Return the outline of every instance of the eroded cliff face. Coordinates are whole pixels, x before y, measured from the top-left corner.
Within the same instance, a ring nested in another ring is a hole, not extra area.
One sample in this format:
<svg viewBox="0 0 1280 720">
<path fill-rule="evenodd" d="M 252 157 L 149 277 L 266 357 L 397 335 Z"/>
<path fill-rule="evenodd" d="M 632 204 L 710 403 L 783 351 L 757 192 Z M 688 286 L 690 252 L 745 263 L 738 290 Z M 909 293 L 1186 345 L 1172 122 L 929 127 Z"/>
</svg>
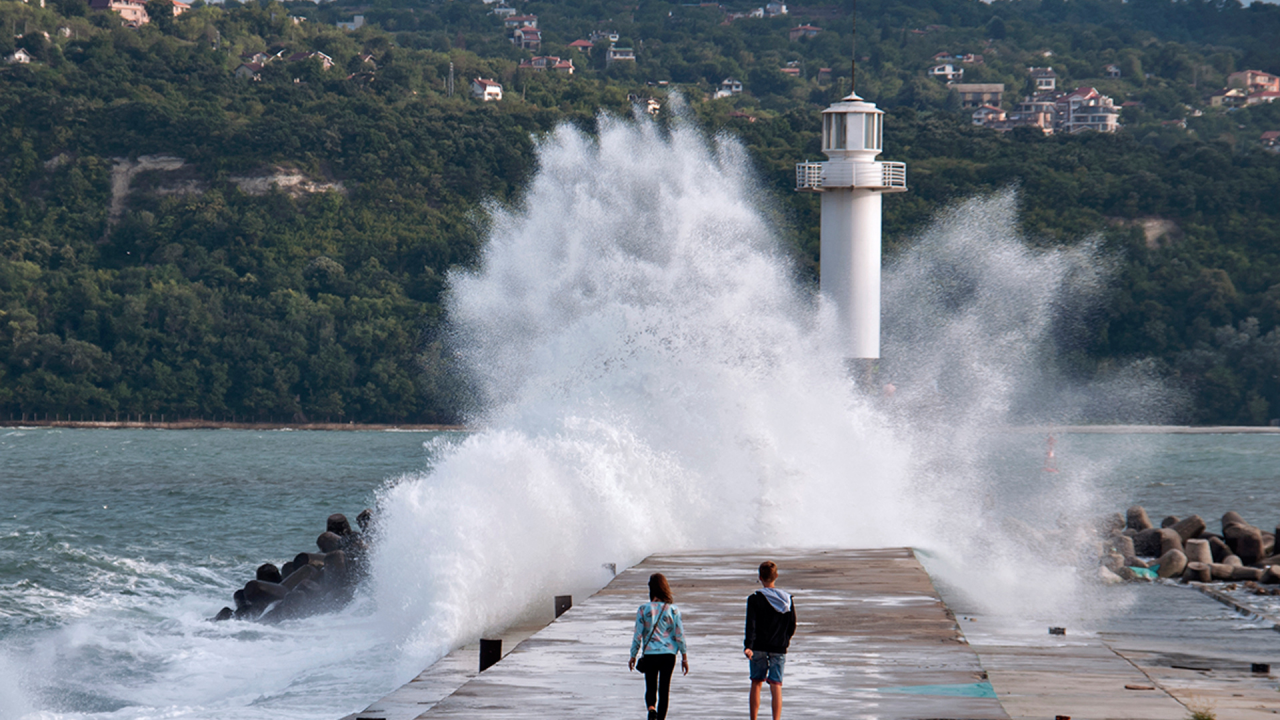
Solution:
<svg viewBox="0 0 1280 720">
<path fill-rule="evenodd" d="M 135 158 L 113 158 L 109 223 L 115 225 L 122 216 L 130 195 L 138 193 L 161 195 L 203 194 L 212 184 L 182 158 L 166 155 L 145 155 Z M 329 181 L 313 178 L 298 169 L 280 165 L 261 168 L 246 174 L 229 176 L 228 180 L 247 195 L 264 195 L 277 188 L 294 197 L 326 192 L 346 193 L 346 189 L 342 181 Z M 47 168 L 55 168 L 67 161 L 64 153 L 45 163 Z M 142 175 L 148 182 L 137 182 Z"/>
</svg>

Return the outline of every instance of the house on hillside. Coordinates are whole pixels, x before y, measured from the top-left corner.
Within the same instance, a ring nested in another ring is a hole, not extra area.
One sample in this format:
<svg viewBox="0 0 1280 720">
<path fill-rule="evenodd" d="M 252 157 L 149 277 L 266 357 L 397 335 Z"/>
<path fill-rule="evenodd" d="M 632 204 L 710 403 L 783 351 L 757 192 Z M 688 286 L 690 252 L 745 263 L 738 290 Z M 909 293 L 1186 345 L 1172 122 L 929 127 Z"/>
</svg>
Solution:
<svg viewBox="0 0 1280 720">
<path fill-rule="evenodd" d="M 816 76 L 816 80 L 819 85 L 825 85 L 831 83 L 832 73 L 831 68 L 825 67 L 819 69 Z"/>
<path fill-rule="evenodd" d="M 590 32 L 589 39 L 593 44 L 602 42 L 617 43 L 620 38 L 619 34 L 615 31 L 597 31 Z"/>
<path fill-rule="evenodd" d="M 784 3 L 778 2 L 768 2 L 764 8 L 764 15 L 771 18 L 786 15 L 789 13 L 787 7 Z"/>
<path fill-rule="evenodd" d="M 537 28 L 538 23 L 538 19 L 536 15 L 521 15 L 519 16 L 511 16 L 504 19 L 504 27 L 511 29 L 517 29 L 526 27 Z"/>
<path fill-rule="evenodd" d="M 789 40 L 795 41 L 801 38 L 811 38 L 815 37 L 822 32 L 822 28 L 806 24 L 792 28 L 789 32 Z"/>
<path fill-rule="evenodd" d="M 265 63 L 253 62 L 246 62 L 238 66 L 234 72 L 234 76 L 238 79 L 253 81 L 261 81 L 261 75 L 260 75 Z"/>
<path fill-rule="evenodd" d="M 1270 104 L 1280 97 L 1280 92 L 1270 91 L 1258 91 L 1248 95 L 1245 101 L 1245 105 Z"/>
<path fill-rule="evenodd" d="M 968 53 L 960 57 L 960 62 L 964 64 L 981 65 L 985 63 L 984 55 L 980 54 Z"/>
<path fill-rule="evenodd" d="M 1003 83 L 958 83 L 952 85 L 952 89 L 958 93 L 962 108 L 976 108 L 989 105 L 997 106 L 1001 105 L 1005 87 Z"/>
<path fill-rule="evenodd" d="M 1112 99 L 1100 93 L 1093 87 L 1082 87 L 1059 98 L 1056 102 L 1058 109 L 1059 129 L 1069 134 L 1090 130 L 1098 132 L 1116 132 L 1119 128 L 1119 108 L 1115 107 Z"/>
<path fill-rule="evenodd" d="M 474 97 L 485 102 L 502 100 L 502 86 L 491 79 L 477 78 L 471 82 L 471 92 Z"/>
<path fill-rule="evenodd" d="M 365 25 L 365 19 L 364 15 L 354 15 L 352 22 L 340 21 L 335 24 L 340 29 L 348 31 L 353 31 L 357 30 Z"/>
<path fill-rule="evenodd" d="M 328 70 L 333 67 L 334 63 L 333 59 L 324 53 L 316 51 L 312 52 L 304 52 L 293 53 L 285 60 L 290 63 L 305 61 L 314 58 L 319 60 L 323 70 Z"/>
<path fill-rule="evenodd" d="M 962 78 L 964 73 L 964 69 L 956 67 L 953 63 L 948 62 L 932 67 L 928 71 L 929 75 L 943 80 L 948 83 L 954 82 Z"/>
<path fill-rule="evenodd" d="M 722 82 L 714 95 L 715 98 L 722 98 L 740 94 L 743 90 L 743 86 L 741 82 L 732 78 L 725 78 Z"/>
<path fill-rule="evenodd" d="M 573 74 L 574 70 L 572 60 L 564 60 L 556 56 L 538 56 L 522 62 L 518 65 L 519 69 L 527 69 L 535 71 L 545 71 L 549 70 L 569 74 Z"/>
<path fill-rule="evenodd" d="M 1056 91 L 1056 85 L 1058 76 L 1052 67 L 1039 68 L 1033 67 L 1029 69 L 1029 74 L 1034 83 L 1034 89 L 1035 93 L 1052 92 Z"/>
<path fill-rule="evenodd" d="M 570 48 L 584 53 L 585 54 L 590 55 L 595 45 L 591 41 L 583 39 L 578 39 L 569 44 Z"/>
<path fill-rule="evenodd" d="M 1280 92 L 1280 77 L 1256 70 L 1247 70 L 1230 74 L 1227 79 L 1228 88 L 1241 88 L 1250 93 L 1257 92 Z"/>
<path fill-rule="evenodd" d="M 1261 134 L 1260 141 L 1262 145 L 1265 149 L 1275 151 L 1280 151 L 1280 131 L 1267 131 Z"/>
<path fill-rule="evenodd" d="M 491 14 L 495 15 L 501 18 L 510 18 L 516 14 L 516 9 L 505 5 L 499 5 L 492 10 Z"/>
<path fill-rule="evenodd" d="M 1122 75 L 1120 67 L 1115 64 L 1108 64 L 1104 69 L 1104 76 L 1108 78 L 1120 78 Z"/>
<path fill-rule="evenodd" d="M 30 55 L 25 49 L 19 48 L 5 58 L 5 59 L 8 64 L 29 64 L 35 60 L 34 56 Z"/>
<path fill-rule="evenodd" d="M 633 48 L 610 47 L 607 52 L 606 59 L 606 66 L 612 65 L 615 62 L 635 62 L 636 59 Z"/>
<path fill-rule="evenodd" d="M 1006 122 L 1006 114 L 1004 110 L 999 107 L 991 105 L 982 105 L 974 110 L 971 116 L 973 125 L 986 126 L 991 127 L 997 124 Z"/>
<path fill-rule="evenodd" d="M 1058 107 L 1052 94 L 1038 94 L 1026 98 L 1019 103 L 1012 114 L 1008 119 L 1012 125 L 1023 125 L 1037 127 L 1045 134 L 1053 134 L 1058 123 Z"/>
<path fill-rule="evenodd" d="M 1243 106 L 1246 102 L 1248 94 L 1244 88 L 1229 88 L 1211 95 L 1209 99 L 1209 103 L 1211 107 L 1236 107 Z"/>
<path fill-rule="evenodd" d="M 145 9 L 146 0 L 90 0 L 89 7 L 94 10 L 119 13 L 124 25 L 132 27 L 139 27 L 150 22 L 150 18 Z M 181 0 L 170 0 L 173 5 L 173 13 L 176 18 L 191 8 L 190 4 Z"/>
<path fill-rule="evenodd" d="M 512 43 L 523 49 L 534 51 L 541 50 L 542 31 L 534 27 L 524 26 L 515 30 L 511 39 Z"/>
</svg>

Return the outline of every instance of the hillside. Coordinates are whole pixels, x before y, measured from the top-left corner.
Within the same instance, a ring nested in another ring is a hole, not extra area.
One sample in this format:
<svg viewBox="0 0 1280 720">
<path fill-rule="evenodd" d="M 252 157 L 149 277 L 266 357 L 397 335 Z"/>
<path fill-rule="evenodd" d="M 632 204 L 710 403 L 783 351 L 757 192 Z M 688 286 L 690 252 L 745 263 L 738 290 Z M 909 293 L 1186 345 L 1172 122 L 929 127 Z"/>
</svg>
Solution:
<svg viewBox="0 0 1280 720">
<path fill-rule="evenodd" d="M 519 3 L 512 10 L 538 17 L 542 45 L 536 52 L 513 45 L 495 4 L 466 0 L 195 5 L 175 18 L 153 3 L 157 19 L 135 30 L 77 0 L 38 5 L 0 0 L 0 55 L 21 50 L 34 60 L 0 68 L 0 413 L 97 417 L 132 414 L 238 419 L 449 422 L 465 410 L 465 398 L 435 331 L 445 274 L 476 259 L 479 204 L 516 198 L 531 170 L 533 137 L 565 121 L 591 128 L 598 112 L 628 113 L 634 99 L 665 100 L 678 88 L 709 133 L 725 129 L 740 136 L 777 199 L 781 229 L 804 273 L 817 276 L 817 200 L 792 191 L 794 161 L 818 157 L 818 112 L 849 88 L 851 3 L 791 8 L 786 16 L 728 18 L 743 7 L 589 1 Z M 1208 98 L 1242 68 L 1280 73 L 1280 7 L 1186 2 L 873 2 L 858 4 L 858 91 L 890 112 L 885 158 L 910 162 L 912 192 L 886 203 L 886 246 L 891 254 L 947 202 L 1015 184 L 1022 189 L 1024 230 L 1046 246 L 1103 233 L 1124 267 L 1094 334 L 1061 349 L 1073 373 L 1086 377 L 1146 355 L 1197 398 L 1189 421 L 1262 424 L 1280 413 L 1280 222 L 1280 155 L 1264 149 L 1263 132 L 1280 129 L 1280 105 L 1213 108 Z M 1004 134 L 972 125 L 951 88 L 925 73 L 939 52 L 983 55 L 964 80 L 1006 84 L 1006 106 L 1030 91 L 1027 67 L 1053 65 L 1065 87 L 1092 86 L 1124 103 L 1121 133 L 1047 136 L 1025 127 Z M 519 68 L 521 61 L 546 54 L 574 61 L 574 74 Z M 468 93 L 476 76 L 503 84 L 503 101 L 482 104 Z M 252 79 L 236 72 L 256 52 L 270 58 Z M 605 63 L 609 45 L 634 49 L 635 62 Z M 596 33 L 616 33 L 617 40 L 596 39 L 589 53 L 569 46 Z M 742 94 L 713 97 L 727 77 L 743 82 Z M 803 23 L 822 30 L 792 41 L 789 30 Z M 359 13 L 365 26 L 340 30 Z"/>
</svg>

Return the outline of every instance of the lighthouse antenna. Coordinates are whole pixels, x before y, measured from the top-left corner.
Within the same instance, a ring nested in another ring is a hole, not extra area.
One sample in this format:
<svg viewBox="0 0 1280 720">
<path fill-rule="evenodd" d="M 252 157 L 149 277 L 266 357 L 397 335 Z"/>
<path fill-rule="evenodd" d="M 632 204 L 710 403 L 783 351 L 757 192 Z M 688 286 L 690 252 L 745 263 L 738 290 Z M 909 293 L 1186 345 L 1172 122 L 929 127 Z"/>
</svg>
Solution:
<svg viewBox="0 0 1280 720">
<path fill-rule="evenodd" d="M 856 49 L 856 10 L 857 0 L 853 0 L 853 7 L 851 23 L 852 32 L 851 47 L 852 54 L 851 57 L 851 90 L 850 95 L 856 95 L 856 62 L 857 58 Z"/>
</svg>

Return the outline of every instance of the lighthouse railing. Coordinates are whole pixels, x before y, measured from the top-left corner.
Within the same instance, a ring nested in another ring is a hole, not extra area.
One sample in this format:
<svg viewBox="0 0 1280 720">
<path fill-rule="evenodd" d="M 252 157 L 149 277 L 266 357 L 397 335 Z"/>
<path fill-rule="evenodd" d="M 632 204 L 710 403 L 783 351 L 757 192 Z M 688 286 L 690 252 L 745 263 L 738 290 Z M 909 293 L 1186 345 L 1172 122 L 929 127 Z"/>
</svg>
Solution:
<svg viewBox="0 0 1280 720">
<path fill-rule="evenodd" d="M 806 191 L 820 191 L 823 185 L 823 163 L 798 163 L 796 167 L 796 186 L 797 190 Z"/>
</svg>

